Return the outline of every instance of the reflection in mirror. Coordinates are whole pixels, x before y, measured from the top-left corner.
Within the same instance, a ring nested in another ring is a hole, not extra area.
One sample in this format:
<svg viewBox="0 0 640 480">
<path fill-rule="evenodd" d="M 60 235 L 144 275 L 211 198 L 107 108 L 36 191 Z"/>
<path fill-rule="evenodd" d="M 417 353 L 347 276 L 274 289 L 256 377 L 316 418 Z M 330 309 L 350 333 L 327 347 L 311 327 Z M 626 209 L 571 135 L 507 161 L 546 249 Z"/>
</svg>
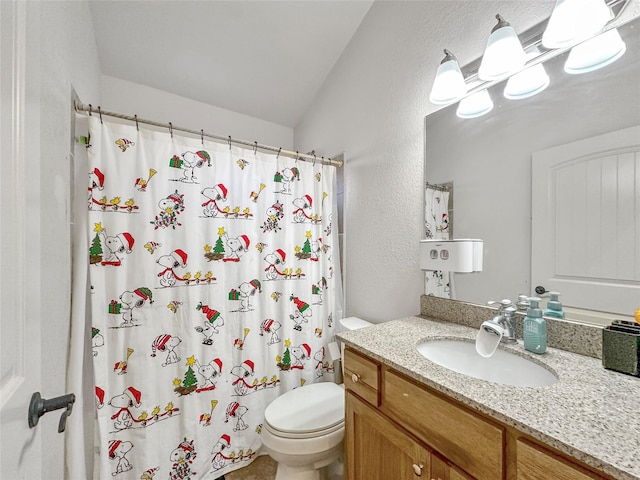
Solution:
<svg viewBox="0 0 640 480">
<path fill-rule="evenodd" d="M 457 238 L 480 238 L 484 240 L 484 269 L 481 273 L 455 276 L 456 299 L 484 305 L 488 300 L 517 299 L 519 294 L 534 295 L 535 285 L 531 285 L 531 253 L 536 247 L 531 241 L 532 153 L 640 124 L 640 19 L 635 19 L 618 29 L 628 48 L 620 59 L 600 70 L 578 75 L 568 75 L 563 69 L 567 53 L 545 62 L 545 68 L 551 79 L 551 85 L 538 95 L 520 100 L 507 100 L 503 95 L 506 81 L 489 88 L 495 107 L 488 115 L 474 119 L 463 119 L 456 116 L 456 105 L 452 105 L 426 117 L 425 181 L 439 184 L 451 182 L 456 195 L 453 226 Z M 562 295 L 563 305 L 578 308 L 582 306 L 579 298 Z M 639 180 L 636 184 L 636 203 L 640 195 Z M 601 232 L 602 225 L 593 225 L 594 232 Z M 630 261 L 640 262 L 630 253 Z"/>
</svg>

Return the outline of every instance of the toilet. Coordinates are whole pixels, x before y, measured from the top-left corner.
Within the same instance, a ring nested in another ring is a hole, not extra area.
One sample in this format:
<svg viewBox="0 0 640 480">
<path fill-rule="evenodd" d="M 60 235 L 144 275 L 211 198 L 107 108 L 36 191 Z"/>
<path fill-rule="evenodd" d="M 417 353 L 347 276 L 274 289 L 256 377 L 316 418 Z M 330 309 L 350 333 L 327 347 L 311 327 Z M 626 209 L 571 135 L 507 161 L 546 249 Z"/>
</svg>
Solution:
<svg viewBox="0 0 640 480">
<path fill-rule="evenodd" d="M 336 480 L 341 478 L 344 430 L 344 386 L 331 382 L 320 382 L 299 387 L 280 396 L 266 407 L 262 433 L 263 448 L 278 464 L 275 480 Z M 354 316 L 340 320 L 343 330 L 354 330 L 372 324 Z"/>
</svg>

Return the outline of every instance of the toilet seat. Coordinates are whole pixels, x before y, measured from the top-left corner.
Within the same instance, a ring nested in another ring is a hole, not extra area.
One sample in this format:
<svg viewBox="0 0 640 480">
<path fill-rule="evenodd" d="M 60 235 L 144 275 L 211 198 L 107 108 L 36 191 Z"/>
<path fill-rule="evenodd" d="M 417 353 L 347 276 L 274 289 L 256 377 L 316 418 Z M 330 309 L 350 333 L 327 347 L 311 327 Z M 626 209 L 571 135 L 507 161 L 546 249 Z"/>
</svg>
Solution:
<svg viewBox="0 0 640 480">
<path fill-rule="evenodd" d="M 294 389 L 278 397 L 265 409 L 265 422 L 264 426 L 272 435 L 282 438 L 300 439 L 316 437 L 329 434 L 344 428 L 344 388 L 331 382 L 322 382 Z"/>
</svg>

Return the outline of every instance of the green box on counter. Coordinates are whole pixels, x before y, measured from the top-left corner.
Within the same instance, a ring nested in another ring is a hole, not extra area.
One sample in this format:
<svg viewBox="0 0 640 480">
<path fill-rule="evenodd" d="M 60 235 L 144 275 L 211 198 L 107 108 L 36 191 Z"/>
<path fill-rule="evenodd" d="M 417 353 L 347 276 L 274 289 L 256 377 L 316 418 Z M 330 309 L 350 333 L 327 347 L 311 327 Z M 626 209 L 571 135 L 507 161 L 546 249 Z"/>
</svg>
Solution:
<svg viewBox="0 0 640 480">
<path fill-rule="evenodd" d="M 612 325 L 603 328 L 602 356 L 602 363 L 605 368 L 638 377 L 640 377 L 640 325 L 634 325 L 630 322 L 615 321 Z"/>
</svg>

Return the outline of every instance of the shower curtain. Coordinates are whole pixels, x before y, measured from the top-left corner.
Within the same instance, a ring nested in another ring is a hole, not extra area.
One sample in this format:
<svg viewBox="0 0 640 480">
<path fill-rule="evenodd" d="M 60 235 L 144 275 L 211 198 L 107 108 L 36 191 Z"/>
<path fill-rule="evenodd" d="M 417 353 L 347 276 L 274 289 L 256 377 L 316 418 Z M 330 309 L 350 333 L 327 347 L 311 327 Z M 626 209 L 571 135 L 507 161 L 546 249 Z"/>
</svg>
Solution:
<svg viewBox="0 0 640 480">
<path fill-rule="evenodd" d="M 88 212 L 88 245 L 91 290 L 92 340 L 99 448 L 95 478 L 138 479 L 214 479 L 250 463 L 259 452 L 265 407 L 283 392 L 333 376 L 324 348 L 333 336 L 335 321 L 342 316 L 339 258 L 336 224 L 335 168 L 228 145 L 110 122 L 95 116 L 90 117 Z"/>
<path fill-rule="evenodd" d="M 425 192 L 425 230 L 427 239 L 444 240 L 449 240 L 449 219 L 448 214 L 449 192 L 444 190 L 427 185 Z M 425 271 L 425 294 L 445 298 L 451 298 L 450 279 L 450 272 L 438 270 L 432 271 Z"/>
</svg>

